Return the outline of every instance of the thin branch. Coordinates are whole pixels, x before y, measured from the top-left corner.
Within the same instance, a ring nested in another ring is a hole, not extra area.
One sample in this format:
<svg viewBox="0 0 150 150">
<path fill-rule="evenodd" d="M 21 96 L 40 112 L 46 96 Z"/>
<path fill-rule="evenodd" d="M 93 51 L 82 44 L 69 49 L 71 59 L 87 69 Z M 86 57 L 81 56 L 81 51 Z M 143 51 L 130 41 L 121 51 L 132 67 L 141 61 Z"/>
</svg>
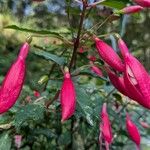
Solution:
<svg viewBox="0 0 150 150">
<path fill-rule="evenodd" d="M 75 64 L 76 59 L 77 55 L 75 54 L 77 54 L 77 50 L 79 46 L 80 42 L 80 36 L 82 29 L 84 19 L 85 15 L 86 7 L 87 7 L 84 1 L 83 2 L 83 8 L 80 20 L 79 27 L 77 35 L 77 37 L 74 43 L 74 47 L 72 56 L 69 67 L 69 71 L 72 67 L 74 63 Z"/>
</svg>

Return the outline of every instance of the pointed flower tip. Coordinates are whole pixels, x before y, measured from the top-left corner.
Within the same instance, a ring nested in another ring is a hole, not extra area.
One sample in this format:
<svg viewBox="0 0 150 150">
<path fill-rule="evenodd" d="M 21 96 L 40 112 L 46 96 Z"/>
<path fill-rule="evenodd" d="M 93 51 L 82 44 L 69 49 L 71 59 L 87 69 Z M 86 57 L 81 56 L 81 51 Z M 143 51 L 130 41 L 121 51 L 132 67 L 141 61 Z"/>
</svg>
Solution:
<svg viewBox="0 0 150 150">
<path fill-rule="evenodd" d="M 121 12 L 124 14 L 129 14 L 136 13 L 144 9 L 144 8 L 138 5 L 134 5 L 136 6 L 128 6 L 122 9 Z"/>
</svg>

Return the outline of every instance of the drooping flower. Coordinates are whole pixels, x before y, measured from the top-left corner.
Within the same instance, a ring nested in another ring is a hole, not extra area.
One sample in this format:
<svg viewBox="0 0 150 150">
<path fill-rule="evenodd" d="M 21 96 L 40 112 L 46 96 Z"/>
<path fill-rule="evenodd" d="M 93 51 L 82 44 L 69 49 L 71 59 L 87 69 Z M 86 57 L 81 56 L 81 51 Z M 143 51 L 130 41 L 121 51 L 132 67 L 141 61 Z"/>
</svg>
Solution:
<svg viewBox="0 0 150 150">
<path fill-rule="evenodd" d="M 120 50 L 123 57 L 125 57 L 126 54 L 129 53 L 128 47 L 127 46 L 125 42 L 120 38 L 118 40 L 118 46 Z"/>
<path fill-rule="evenodd" d="M 143 7 L 150 7 L 150 0 L 133 0 L 134 2 Z"/>
<path fill-rule="evenodd" d="M 7 111 L 14 105 L 18 98 L 22 89 L 25 77 L 25 73 L 26 67 L 25 62 L 29 49 L 29 45 L 26 41 L 21 48 L 20 51 L 20 52 L 17 58 L 10 68 L 5 77 L 2 83 L 2 85 L 0 91 L 0 114 L 5 112 Z"/>
<path fill-rule="evenodd" d="M 106 149 L 108 149 L 108 145 L 112 143 L 113 138 L 111 126 L 109 118 L 107 111 L 107 106 L 105 102 L 102 107 L 101 116 L 100 130 L 102 133 L 102 138 L 105 140 L 106 144 Z"/>
<path fill-rule="evenodd" d="M 64 80 L 62 84 L 60 95 L 61 104 L 62 110 L 62 119 L 61 121 L 63 122 L 68 119 L 74 114 L 76 106 L 76 97 L 75 88 L 72 80 L 71 79 L 71 78 L 68 68 L 65 68 Z"/>
<path fill-rule="evenodd" d="M 142 64 L 133 56 L 131 54 L 127 54 L 125 58 L 125 66 L 126 66 L 124 78 L 125 82 L 126 88 L 127 89 L 134 95 L 135 99 L 139 103 L 145 107 L 149 109 L 150 109 L 150 80 L 149 75 Z"/>
<path fill-rule="evenodd" d="M 125 14 L 131 14 L 136 13 L 142 10 L 144 8 L 138 5 L 134 5 L 136 6 L 128 6 L 119 11 L 120 13 Z"/>
<path fill-rule="evenodd" d="M 129 135 L 132 141 L 135 142 L 136 146 L 137 146 L 137 150 L 141 149 L 140 148 L 140 144 L 141 140 L 140 134 L 137 127 L 132 121 L 128 113 L 126 115 L 126 128 Z"/>
<path fill-rule="evenodd" d="M 114 69 L 121 72 L 124 71 L 124 64 L 123 64 L 121 59 L 117 54 L 112 48 L 113 47 L 111 47 L 107 44 L 101 40 L 97 38 L 95 38 L 96 47 L 99 54 L 102 59 L 110 66 Z"/>
</svg>

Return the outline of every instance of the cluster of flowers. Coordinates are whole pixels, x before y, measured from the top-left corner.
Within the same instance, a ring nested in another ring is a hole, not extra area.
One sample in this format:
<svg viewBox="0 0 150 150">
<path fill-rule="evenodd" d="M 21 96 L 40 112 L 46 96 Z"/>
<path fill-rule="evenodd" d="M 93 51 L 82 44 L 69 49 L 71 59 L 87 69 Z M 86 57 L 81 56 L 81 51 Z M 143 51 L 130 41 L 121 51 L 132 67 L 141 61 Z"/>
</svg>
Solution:
<svg viewBox="0 0 150 150">
<path fill-rule="evenodd" d="M 106 150 L 109 150 L 109 144 L 111 144 L 113 140 L 113 136 L 112 132 L 111 125 L 107 111 L 107 106 L 105 102 L 102 107 L 101 118 L 100 129 L 100 133 L 99 140 L 100 142 L 103 138 L 105 141 Z M 126 128 L 129 135 L 132 141 L 135 142 L 137 149 L 138 150 L 140 149 L 140 145 L 141 139 L 139 131 L 137 127 L 132 121 L 128 113 L 126 113 Z"/>
<path fill-rule="evenodd" d="M 128 97 L 137 102 L 144 107 L 150 109 L 150 79 L 149 75 L 141 63 L 129 52 L 127 47 L 124 41 L 120 37 L 118 40 L 118 46 L 121 52 L 123 60 L 120 58 L 114 50 L 110 46 L 100 39 L 94 37 L 95 44 L 98 52 L 100 56 L 108 65 L 106 69 L 111 82 L 121 93 Z M 19 96 L 22 89 L 25 76 L 26 65 L 25 64 L 26 58 L 28 54 L 29 48 L 29 42 L 25 42 L 21 48 L 19 54 L 17 58 L 10 68 L 0 88 L 0 114 L 1 114 L 9 110 L 15 103 Z M 74 85 L 69 72 L 68 68 L 64 68 L 64 80 L 62 84 L 60 95 L 60 99 L 62 110 L 62 122 L 69 119 L 73 115 L 75 111 L 76 105 L 76 94 Z M 106 104 L 104 102 L 101 115 L 102 121 L 100 124 L 100 128 L 103 137 L 107 143 L 106 145 L 110 144 L 113 138 L 109 119 L 106 108 Z M 127 113 L 126 118 L 126 124 L 127 130 L 131 138 L 136 144 L 139 149 L 140 143 L 140 135 L 137 128 L 131 120 L 129 115 Z M 150 0 L 133 0 L 141 6 L 130 6 L 125 8 L 120 11 L 126 13 L 133 13 L 143 9 L 143 7 L 150 7 Z M 102 72 L 97 67 L 93 65 L 91 69 L 102 77 Z"/>
</svg>

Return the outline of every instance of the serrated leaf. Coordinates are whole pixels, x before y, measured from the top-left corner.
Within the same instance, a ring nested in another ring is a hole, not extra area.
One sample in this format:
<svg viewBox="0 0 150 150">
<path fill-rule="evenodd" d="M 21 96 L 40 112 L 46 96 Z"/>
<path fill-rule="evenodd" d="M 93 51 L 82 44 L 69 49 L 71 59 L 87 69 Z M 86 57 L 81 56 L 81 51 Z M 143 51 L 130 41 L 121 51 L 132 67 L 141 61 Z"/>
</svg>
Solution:
<svg viewBox="0 0 150 150">
<path fill-rule="evenodd" d="M 42 50 L 36 50 L 32 51 L 35 52 L 33 53 L 39 56 L 46 58 L 45 59 L 53 61 L 60 65 L 64 65 L 65 61 L 66 60 L 62 57 L 58 57 L 57 55 L 52 54 L 48 52 L 46 52 Z"/>
<path fill-rule="evenodd" d="M 6 29 L 12 29 L 25 32 L 33 33 L 37 34 L 48 35 L 48 34 L 53 35 L 59 37 L 61 37 L 62 39 L 62 37 L 59 33 L 47 30 L 36 30 L 25 28 L 19 27 L 15 25 L 9 25 L 3 28 Z"/>
<path fill-rule="evenodd" d="M 28 105 L 27 105 L 23 107 L 19 110 L 15 116 L 14 120 L 14 124 L 16 127 L 20 127 L 23 123 L 30 120 L 39 121 L 43 119 L 44 117 L 44 107 L 40 105 L 34 104 L 30 104 Z"/>
<path fill-rule="evenodd" d="M 11 139 L 8 134 L 9 133 L 5 133 L 1 135 L 0 138 L 0 150 L 10 150 L 11 148 Z"/>
<path fill-rule="evenodd" d="M 83 113 L 81 114 L 86 118 L 88 123 L 93 126 L 94 122 L 93 121 L 93 110 L 91 106 L 92 106 L 92 103 L 89 96 L 87 95 L 85 90 L 83 88 L 77 87 L 76 86 L 77 101 L 77 112 Z"/>
</svg>

